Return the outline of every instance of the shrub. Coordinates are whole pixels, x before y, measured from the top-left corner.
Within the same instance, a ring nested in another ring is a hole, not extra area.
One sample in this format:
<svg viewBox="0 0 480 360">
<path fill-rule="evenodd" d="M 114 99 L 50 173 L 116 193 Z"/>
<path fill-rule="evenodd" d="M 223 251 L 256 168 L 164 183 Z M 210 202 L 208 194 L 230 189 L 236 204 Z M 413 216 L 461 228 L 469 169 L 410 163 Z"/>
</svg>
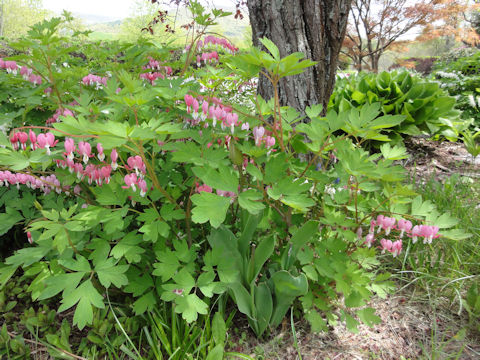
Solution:
<svg viewBox="0 0 480 360">
<path fill-rule="evenodd" d="M 432 79 L 440 83 L 440 87 L 444 88 L 450 95 L 456 97 L 457 101 L 457 106 L 462 112 L 462 117 L 466 120 L 471 120 L 474 126 L 480 126 L 480 65 L 478 64 L 480 59 L 480 52 L 477 52 L 470 56 L 462 57 L 450 62 L 440 62 L 436 64 L 436 69 L 432 74 Z"/>
<path fill-rule="evenodd" d="M 393 70 L 402 67 L 412 69 L 417 72 L 423 75 L 427 75 L 431 73 L 434 63 L 439 57 L 423 57 L 419 58 L 415 57 L 398 59 L 395 64 L 390 67 L 389 70 Z"/>
<path fill-rule="evenodd" d="M 156 50 L 146 44 L 126 47 L 119 63 L 111 62 L 111 77 L 97 70 L 88 75 L 72 69 L 71 78 L 47 69 L 69 52 L 59 51 L 63 39 L 54 34 L 60 20 L 53 19 L 35 27 L 21 44 L 33 50 L 14 59 L 29 66 L 44 79 L 37 91 L 50 86 L 52 97 L 61 110 L 58 117 L 45 126 L 23 125 L 10 130 L 9 138 L 0 135 L 0 182 L 2 189 L 3 233 L 19 222 L 25 229 L 29 245 L 7 258 L 0 272 L 2 285 L 21 267 L 32 280 L 28 290 L 34 300 L 59 298 L 59 313 L 75 307 L 74 322 L 80 329 L 92 323 L 94 313 L 105 307 L 104 296 L 113 290 L 121 294 L 137 315 L 167 304 L 189 324 L 209 312 L 217 303 L 221 312 L 231 300 L 258 336 L 280 324 L 289 308 L 300 306 L 315 331 L 325 330 L 328 325 L 342 319 L 354 331 L 359 319 L 370 326 L 380 320 L 365 303 L 375 293 L 383 297 L 392 287 L 388 274 L 376 272 L 380 252 L 399 256 L 403 242 L 412 242 L 412 250 L 437 237 L 462 238 L 462 231 L 446 229 L 456 224 L 448 214 L 440 214 L 409 187 L 402 184 L 404 170 L 393 161 L 407 157 L 404 147 L 383 145 L 380 153 L 371 156 L 359 146 L 359 138 L 377 138 L 391 124 L 378 121 L 379 105 L 370 105 L 341 116 L 333 110 L 323 119 L 319 105 L 305 109 L 308 120 L 291 108 L 280 106 L 279 99 L 254 98 L 255 114 L 240 104 L 229 102 L 231 84 L 245 84 L 264 70 L 276 85 L 281 77 L 296 75 L 313 63 L 297 52 L 281 59 L 276 45 L 264 38 L 262 42 L 269 52 L 254 49 L 242 55 L 224 40 L 202 34 L 194 38 L 183 58 L 183 67 L 171 69 L 172 63 L 156 61 Z M 212 54 L 214 47 L 228 50 L 214 56 L 200 56 L 198 70 L 189 66 L 199 52 Z M 208 26 L 211 21 L 200 7 L 194 7 L 199 25 Z M 63 111 L 72 99 L 76 101 L 69 114 Z M 337 135 L 341 128 L 347 129 L 347 135 Z"/>
</svg>

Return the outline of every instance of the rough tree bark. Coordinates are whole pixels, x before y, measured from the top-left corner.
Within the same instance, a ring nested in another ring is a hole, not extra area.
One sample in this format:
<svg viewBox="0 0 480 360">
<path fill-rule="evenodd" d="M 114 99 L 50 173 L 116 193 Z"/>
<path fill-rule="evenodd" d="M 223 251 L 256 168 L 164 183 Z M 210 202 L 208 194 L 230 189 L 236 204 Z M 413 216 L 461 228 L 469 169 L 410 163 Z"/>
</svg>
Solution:
<svg viewBox="0 0 480 360">
<path fill-rule="evenodd" d="M 247 0 L 252 31 L 252 39 L 255 46 L 260 46 L 259 38 L 266 37 L 273 41 L 278 47 L 282 57 L 294 52 L 302 52 L 310 59 L 319 62 L 316 66 L 308 69 L 303 74 L 287 77 L 281 80 L 279 91 L 281 104 L 291 106 L 302 112 L 306 106 L 321 103 L 325 111 L 334 86 L 337 63 L 339 54 L 345 34 L 351 4 L 351 0 Z M 265 77 L 260 77 L 258 92 L 264 99 L 269 99 L 273 96 L 270 84 Z"/>
</svg>

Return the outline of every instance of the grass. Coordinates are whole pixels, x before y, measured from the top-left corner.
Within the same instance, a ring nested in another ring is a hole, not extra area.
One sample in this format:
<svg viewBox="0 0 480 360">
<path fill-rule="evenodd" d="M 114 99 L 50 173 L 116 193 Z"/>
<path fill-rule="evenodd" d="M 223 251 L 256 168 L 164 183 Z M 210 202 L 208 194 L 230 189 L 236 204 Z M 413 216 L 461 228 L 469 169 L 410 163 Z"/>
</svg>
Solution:
<svg viewBox="0 0 480 360">
<path fill-rule="evenodd" d="M 459 359 L 466 348 L 479 356 L 478 350 L 468 347 L 469 342 L 474 344 L 480 337 L 480 313 L 472 308 L 472 301 L 480 304 L 480 294 L 475 286 L 480 282 L 480 182 L 474 177 L 466 177 L 456 174 L 441 182 L 432 177 L 421 183 L 415 183 L 418 193 L 435 204 L 440 213 L 449 212 L 459 220 L 458 227 L 472 235 L 461 242 L 442 238 L 435 239 L 431 245 L 414 254 L 404 253 L 403 269 L 397 273 L 398 280 L 405 285 L 400 290 L 407 289 L 413 300 L 425 302 L 435 319 L 431 325 L 431 336 L 423 341 L 422 348 L 427 359 Z M 442 329 L 437 326 L 438 322 L 446 324 Z"/>
</svg>

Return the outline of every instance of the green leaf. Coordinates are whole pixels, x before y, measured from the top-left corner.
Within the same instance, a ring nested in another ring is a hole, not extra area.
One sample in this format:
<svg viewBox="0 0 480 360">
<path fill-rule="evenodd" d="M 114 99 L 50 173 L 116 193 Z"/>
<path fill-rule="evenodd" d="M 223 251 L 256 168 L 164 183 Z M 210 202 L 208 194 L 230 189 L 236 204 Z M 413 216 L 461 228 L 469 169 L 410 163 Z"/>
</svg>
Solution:
<svg viewBox="0 0 480 360">
<path fill-rule="evenodd" d="M 263 180 L 263 175 L 261 171 L 254 165 L 252 164 L 248 164 L 246 168 L 247 173 L 249 174 L 258 180 L 261 181 Z"/>
<path fill-rule="evenodd" d="M 73 259 L 59 260 L 59 264 L 68 269 L 73 271 L 86 273 L 90 272 L 91 268 L 89 263 L 87 259 L 81 255 L 77 255 L 75 260 Z"/>
<path fill-rule="evenodd" d="M 316 310 L 310 310 L 305 314 L 305 318 L 307 319 L 310 324 L 312 332 L 316 333 L 320 332 L 325 331 L 328 329 L 327 325 L 325 321 Z"/>
<path fill-rule="evenodd" d="M 154 291 L 150 291 L 145 294 L 135 301 L 133 305 L 133 309 L 136 315 L 140 315 L 147 311 L 147 310 L 152 311 L 157 303 L 156 299 L 156 295 Z"/>
<path fill-rule="evenodd" d="M 451 216 L 451 214 L 447 212 L 442 215 L 434 221 L 434 225 L 442 229 L 446 228 L 450 228 L 458 224 L 459 223 L 459 219 L 457 219 Z"/>
<path fill-rule="evenodd" d="M 203 183 L 215 189 L 225 191 L 230 191 L 236 193 L 238 190 L 238 174 L 229 167 L 220 164 L 217 170 L 207 165 L 206 165 L 202 167 L 194 167 L 192 170 L 197 177 L 201 179 Z"/>
<path fill-rule="evenodd" d="M 77 272 L 73 273 L 62 274 L 50 277 L 45 280 L 45 284 L 46 288 L 43 290 L 37 300 L 42 300 L 50 298 L 54 296 L 63 291 L 67 294 L 71 293 L 78 285 L 82 279 L 85 275 L 85 272 Z"/>
<path fill-rule="evenodd" d="M 255 189 L 250 189 L 240 193 L 238 199 L 240 207 L 246 210 L 250 213 L 255 215 L 261 212 L 265 207 L 265 206 L 262 202 L 258 202 L 263 200 L 263 195 Z"/>
<path fill-rule="evenodd" d="M 209 352 L 206 358 L 206 360 L 223 360 L 224 358 L 224 345 L 222 344 L 218 344 L 210 351 Z"/>
<path fill-rule="evenodd" d="M 108 258 L 102 262 L 98 263 L 95 267 L 99 281 L 105 288 L 109 288 L 112 283 L 118 288 L 122 287 L 124 285 L 128 284 L 128 279 L 124 274 L 128 269 L 129 265 L 116 265 L 114 258 Z"/>
<path fill-rule="evenodd" d="M 76 289 L 63 297 L 61 305 L 58 310 L 60 312 L 67 310 L 76 304 L 77 304 L 73 320 L 73 322 L 81 331 L 87 324 L 91 324 L 93 320 L 93 315 L 92 306 L 99 308 L 104 308 L 103 298 L 94 287 L 90 280 L 86 280 Z"/>
<path fill-rule="evenodd" d="M 192 221 L 196 223 L 204 223 L 210 220 L 210 224 L 215 228 L 218 228 L 222 224 L 226 217 L 226 214 L 230 205 L 230 198 L 219 196 L 215 194 L 204 192 L 199 193 L 201 194 L 196 194 L 191 197 L 193 205 L 197 205 L 192 210 Z"/>
<path fill-rule="evenodd" d="M 279 61 L 280 59 L 280 53 L 278 48 L 272 41 L 267 38 L 260 38 L 259 40 L 268 50 L 273 56 L 275 60 Z"/>
<path fill-rule="evenodd" d="M 135 231 L 128 233 L 117 245 L 115 245 L 111 251 L 111 254 L 114 258 L 119 259 L 123 256 L 130 263 L 136 263 L 140 262 L 142 254 L 146 251 L 138 245 L 143 242 L 142 237 Z"/>
<path fill-rule="evenodd" d="M 4 234 L 18 222 L 23 219 L 23 216 L 16 210 L 12 209 L 12 208 L 7 206 L 6 208 L 6 212 L 0 214 L 0 235 Z"/>
<path fill-rule="evenodd" d="M 319 116 L 323 108 L 322 104 L 315 104 L 317 105 L 308 106 L 306 107 L 305 112 L 307 116 L 311 119 L 312 119 Z"/>
<path fill-rule="evenodd" d="M 221 313 L 220 312 L 216 312 L 213 318 L 211 327 L 212 329 L 212 336 L 214 340 L 215 344 L 222 345 L 225 343 L 227 330 L 226 325 Z"/>
<path fill-rule="evenodd" d="M 364 308 L 366 309 L 359 310 L 356 312 L 360 320 L 368 326 L 373 328 L 373 325 L 381 323 L 381 318 L 375 314 L 375 309 L 371 308 Z"/>
<path fill-rule="evenodd" d="M 275 292 L 278 297 L 291 297 L 295 298 L 306 294 L 308 290 L 308 282 L 305 275 L 301 274 L 295 277 L 288 272 L 284 270 L 275 273 L 272 277 L 273 282 L 275 287 Z"/>
<path fill-rule="evenodd" d="M 176 305 L 175 310 L 176 313 L 181 313 L 183 319 L 190 323 L 198 319 L 198 314 L 206 315 L 208 312 L 208 305 L 200 299 L 197 295 L 193 293 L 194 294 L 189 294 L 182 296 L 177 297 L 175 301 Z"/>
<path fill-rule="evenodd" d="M 397 146 L 391 147 L 390 143 L 386 143 L 382 145 L 381 145 L 380 149 L 384 158 L 386 159 L 393 160 L 398 160 L 408 158 L 408 154 L 405 148 L 401 146 Z"/>
<path fill-rule="evenodd" d="M 160 260 L 160 262 L 153 265 L 155 269 L 152 273 L 152 275 L 161 277 L 162 282 L 166 282 L 174 276 L 180 266 L 180 262 L 179 262 L 175 253 L 168 249 L 162 253 L 158 257 Z"/>
</svg>

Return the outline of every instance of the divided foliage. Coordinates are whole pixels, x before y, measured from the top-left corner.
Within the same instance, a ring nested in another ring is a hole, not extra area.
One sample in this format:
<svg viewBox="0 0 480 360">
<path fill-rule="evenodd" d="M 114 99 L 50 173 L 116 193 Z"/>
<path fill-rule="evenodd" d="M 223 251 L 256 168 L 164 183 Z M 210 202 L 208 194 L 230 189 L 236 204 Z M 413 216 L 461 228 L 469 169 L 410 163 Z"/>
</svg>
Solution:
<svg viewBox="0 0 480 360">
<path fill-rule="evenodd" d="M 281 77 L 295 75 L 313 64 L 297 52 L 281 59 L 277 48 L 269 39 L 262 40 L 268 52 L 255 49 L 241 55 L 223 40 L 195 34 L 181 61 L 170 61 L 170 48 L 152 43 L 122 45 L 121 52 L 112 55 L 112 48 L 99 47 L 82 59 L 71 52 L 87 50 L 70 47 L 55 31 L 61 20 L 53 19 L 36 26 L 23 41 L 11 45 L 22 53 L 9 59 L 30 68 L 43 79 L 41 86 L 21 79 L 18 74 L 1 74 L 6 84 L 18 87 L 15 93 L 4 92 L 2 105 L 17 108 L 3 125 L 10 128 L 9 137 L 0 132 L 0 167 L 2 235 L 15 226 L 23 226 L 31 243 L 7 258 L 0 269 L 0 287 L 4 287 L 20 268 L 31 282 L 27 289 L 33 300 L 58 299 L 58 312 L 74 310 L 73 323 L 81 329 L 92 324 L 97 314 L 107 308 L 107 294 L 116 293 L 135 314 L 154 314 L 168 305 L 187 333 L 189 325 L 217 306 L 223 319 L 227 303 L 233 303 L 259 337 L 281 323 L 290 307 L 301 309 L 315 331 L 326 330 L 329 324 L 344 320 L 353 332 L 360 321 L 370 326 L 381 320 L 366 303 L 373 294 L 384 296 L 392 289 L 389 274 L 378 272 L 380 250 L 399 256 L 404 230 L 392 225 L 404 218 L 411 224 L 403 241 L 409 243 L 411 253 L 424 244 L 415 242 L 417 235 L 430 243 L 435 234 L 411 232 L 412 223 L 428 225 L 450 239 L 461 239 L 469 235 L 453 228 L 457 222 L 446 213 L 441 214 L 403 182 L 404 170 L 393 162 L 406 157 L 405 148 L 384 144 L 379 154 L 371 155 L 359 146 L 361 139 L 385 140 L 389 130 L 412 133 L 427 128 L 442 132 L 447 127 L 435 117 L 452 113 L 453 103 L 436 87 L 422 84 L 407 74 L 363 76 L 344 89 L 343 101 L 338 89 L 333 101 L 342 115 L 332 111 L 322 118 L 320 105 L 305 109 L 306 117 L 289 107 L 280 107 L 278 99 L 249 98 L 257 105 L 253 114 L 248 104 L 230 103 L 232 84 L 245 84 L 264 70 L 275 87 Z M 214 45 L 219 51 L 219 63 L 212 54 L 198 57 L 198 66 L 190 66 L 197 52 Z M 206 27 L 212 21 L 195 5 L 197 23 Z M 223 357 L 223 341 L 218 341 L 212 351 L 209 360 Z M 158 336 L 168 343 L 167 328 L 156 319 Z M 384 239 L 373 246 L 376 226 Z M 357 104 L 383 102 L 344 112 L 352 107 Z M 35 135 L 28 140 L 18 133 L 31 131 Z M 51 118 L 45 126 L 45 117 L 36 113 L 45 111 Z M 103 66 L 94 58 L 110 59 Z M 366 242 L 362 229 L 370 229 Z M 166 347 L 157 350 L 165 355 L 170 350 Z M 28 105 L 31 98 L 35 99 L 35 108 Z M 364 92 L 353 91 L 358 84 Z"/>
</svg>

